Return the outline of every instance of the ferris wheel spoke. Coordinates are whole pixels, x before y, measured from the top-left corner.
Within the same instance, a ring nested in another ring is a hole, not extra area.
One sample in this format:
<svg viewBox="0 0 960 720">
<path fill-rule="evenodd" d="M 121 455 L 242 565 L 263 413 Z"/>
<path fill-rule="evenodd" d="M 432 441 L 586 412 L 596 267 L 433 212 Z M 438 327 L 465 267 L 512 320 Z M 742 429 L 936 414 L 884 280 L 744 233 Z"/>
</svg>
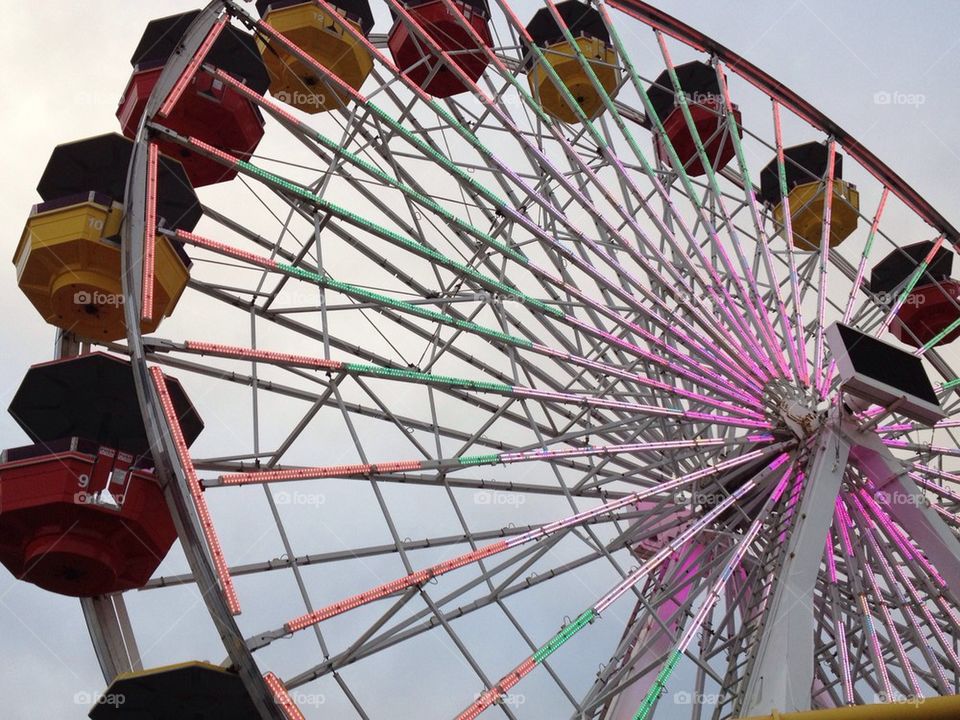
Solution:
<svg viewBox="0 0 960 720">
<path fill-rule="evenodd" d="M 456 388 L 473 392 L 492 393 L 516 399 L 538 401 L 544 404 L 565 403 L 593 409 L 615 409 L 635 416 L 652 415 L 683 417 L 658 407 L 607 399 L 599 392 L 594 396 L 583 393 L 563 393 L 488 381 L 437 375 L 423 372 L 302 356 L 288 353 L 188 340 L 183 343 L 182 350 L 186 352 L 225 358 L 242 359 L 291 367 L 299 367 L 346 374 L 350 376 L 379 378 L 442 388 Z M 759 421 L 763 416 L 755 412 L 717 401 L 700 394 L 688 393 L 681 389 L 650 381 L 644 384 L 666 390 L 675 395 L 695 399 L 701 404 Z M 689 419 L 700 419 L 696 414 Z"/>
<path fill-rule="evenodd" d="M 723 554 L 718 548 L 705 545 L 702 541 L 694 540 L 675 554 L 660 571 L 656 579 L 652 576 L 648 579 L 643 598 L 639 600 L 630 623 L 625 627 L 624 636 L 608 665 L 609 671 L 596 681 L 582 703 L 588 712 L 609 705 L 609 712 L 616 716 L 626 712 L 632 715 L 661 668 L 670 660 L 674 643 L 690 617 L 696 597 L 707 590 L 711 579 L 717 577 L 716 560 L 710 556 Z"/>
<path fill-rule="evenodd" d="M 895 696 L 881 646 L 881 639 L 867 595 L 868 590 L 872 592 L 874 603 L 883 604 L 883 599 L 871 569 L 864 566 L 861 554 L 855 550 L 850 538 L 850 528 L 852 523 L 842 498 L 838 497 L 836 501 L 833 515 L 840 552 L 846 566 L 848 576 L 865 575 L 867 581 L 854 588 L 855 600 L 861 626 L 877 681 L 883 692 L 883 696 L 891 698 Z M 889 636 L 895 637 L 899 644 L 899 638 L 895 634 L 895 630 L 888 625 L 884 628 Z"/>
<path fill-rule="evenodd" d="M 554 278 L 550 278 L 548 275 L 544 277 L 546 277 L 554 284 L 562 287 L 569 292 L 571 285 L 562 283 L 564 281 L 559 281 Z M 653 337 L 646 333 L 647 338 L 653 340 L 658 343 L 662 342 Z M 529 266 L 529 263 L 528 266 L 535 270 L 538 270 L 542 276 L 544 274 L 534 266 Z M 591 301 L 591 303 L 594 307 L 598 307 L 603 308 L 603 306 L 598 306 Z M 689 336 L 684 337 L 689 344 Z M 583 295 L 579 293 L 577 294 L 586 299 Z M 605 314 L 610 315 L 609 310 Z M 711 357 L 708 354 L 707 357 Z"/>
<path fill-rule="evenodd" d="M 579 62 L 591 79 L 594 87 L 598 92 L 617 123 L 634 154 L 643 167 L 645 172 L 654 183 L 655 187 L 689 239 L 692 241 L 693 237 L 685 227 L 681 218 L 672 202 L 667 196 L 642 153 L 639 149 L 620 117 L 616 107 L 606 91 L 598 81 L 592 68 L 589 63 L 584 57 L 578 46 L 574 43 L 575 52 Z M 581 118 L 583 126 L 590 129 L 593 138 L 598 145 L 611 159 L 612 166 L 620 171 L 624 182 L 636 191 L 637 198 L 643 197 L 630 178 L 622 172 L 622 164 L 610 155 L 609 145 L 594 127 L 592 123 L 584 117 Z M 569 97 L 569 93 L 554 73 L 551 80 L 557 84 L 558 89 L 567 95 L 567 101 L 575 111 L 581 112 Z M 651 220 L 660 227 L 663 237 L 668 238 L 673 236 L 652 211 L 649 215 Z M 723 310 L 732 324 L 731 326 L 742 330 L 743 326 L 738 324 L 743 320 L 742 316 L 731 315 L 725 306 Z M 728 294 L 729 308 L 736 312 L 736 308 Z M 648 249 L 656 249 L 649 241 L 644 241 Z M 623 54 L 624 61 L 630 69 L 629 59 Z M 713 282 L 718 285 L 716 274 L 714 273 Z M 646 93 L 641 87 L 637 86 L 640 93 Z M 563 28 L 569 36 L 569 29 L 562 25 Z M 537 48 L 533 47 L 535 54 L 540 52 Z M 616 39 L 614 35 L 615 31 L 611 31 L 611 37 Z M 710 287 L 705 280 L 703 285 Z M 664 262 L 665 266 L 670 267 L 669 263 Z M 747 350 L 750 346 L 748 336 Z M 540 60 L 544 61 L 541 53 Z M 729 334 L 726 339 L 730 341 Z M 732 345 L 737 346 L 736 341 Z"/>
<path fill-rule="evenodd" d="M 381 407 L 372 408 L 358 404 L 350 404 L 351 411 L 360 415 L 399 424 L 403 427 L 432 433 L 435 429 L 443 436 L 473 445 L 477 444 L 492 448 L 516 450 L 517 446 L 505 441 L 465 432 L 449 426 L 435 426 L 421 419 L 387 412 Z M 175 358 L 156 355 L 151 358 L 157 362 L 233 383 L 248 385 L 252 384 L 252 378 L 233 371 L 226 374 L 220 370 Z M 316 403 L 324 394 L 311 393 L 298 388 L 272 383 L 261 383 L 262 388 L 283 395 Z M 514 486 L 526 492 L 538 492 L 553 493 L 553 489 L 532 485 L 503 483 L 503 487 L 508 488 Z M 552 463 L 586 472 L 590 468 L 570 459 L 555 458 Z M 389 474 L 379 476 L 399 482 L 419 483 L 417 476 L 406 473 L 397 475 Z M 515 422 L 525 426 L 528 422 L 528 418 L 503 414 Z M 575 446 L 584 445 L 570 436 L 567 441 Z M 551 428 L 541 427 L 540 431 L 547 432 Z M 585 490 L 586 496 L 592 496 L 591 490 Z M 618 458 L 612 457 L 610 462 L 615 462 Z M 491 486 L 499 486 L 494 480 Z"/>
<path fill-rule="evenodd" d="M 203 481 L 203 487 L 232 486 L 330 478 L 343 478 L 420 470 L 452 471 L 460 468 L 537 461 L 551 461 L 565 458 L 633 454 L 683 448 L 699 448 L 727 444 L 719 440 L 690 440 L 635 443 L 630 445 L 588 446 L 580 448 L 546 449 L 552 442 L 531 450 L 442 459 L 407 460 L 271 470 L 245 472 L 223 475 L 216 481 Z M 751 451 L 706 468 L 703 472 L 705 476 L 714 473 L 717 468 L 724 469 L 754 460 L 770 450 L 785 446 L 781 444 Z M 746 438 L 742 444 L 769 443 L 772 437 L 764 435 Z"/>
<path fill-rule="evenodd" d="M 729 89 L 726 72 L 723 64 L 718 61 L 716 67 L 717 77 L 722 93 L 726 117 L 727 137 L 732 143 L 738 163 L 742 183 L 754 230 L 761 253 L 769 284 L 771 298 L 775 301 L 781 330 L 782 342 L 788 348 L 794 378 L 801 382 L 806 374 L 806 369 L 799 353 L 799 343 L 803 342 L 803 335 L 796 336 L 791 328 L 790 319 L 780 288 L 780 283 L 769 246 L 770 238 L 763 228 L 763 222 L 757 202 L 756 190 L 751 178 L 745 152 L 740 136 L 741 129 L 738 122 Z M 766 299 L 759 297 L 759 307 L 763 308 L 767 307 Z"/>
<path fill-rule="evenodd" d="M 823 396 L 826 392 L 822 375 L 825 346 L 824 340 L 826 303 L 828 288 L 827 289 L 828 266 L 830 259 L 832 209 L 835 195 L 834 186 L 837 153 L 835 140 L 831 138 L 828 142 L 828 151 L 824 198 L 823 203 L 823 224 L 818 258 L 819 270 L 818 295 L 816 328 L 814 336 L 815 345 L 814 368 L 814 387 Z"/>
<path fill-rule="evenodd" d="M 768 520 L 771 510 L 778 505 L 794 473 L 794 468 L 791 462 L 774 488 L 761 511 L 736 543 L 722 570 L 714 580 L 701 605 L 673 646 L 667 662 L 656 676 L 639 705 L 635 715 L 636 720 L 646 720 L 661 696 L 666 684 L 694 638 L 702 629 L 702 625 L 723 594 L 728 583 Z"/>
</svg>

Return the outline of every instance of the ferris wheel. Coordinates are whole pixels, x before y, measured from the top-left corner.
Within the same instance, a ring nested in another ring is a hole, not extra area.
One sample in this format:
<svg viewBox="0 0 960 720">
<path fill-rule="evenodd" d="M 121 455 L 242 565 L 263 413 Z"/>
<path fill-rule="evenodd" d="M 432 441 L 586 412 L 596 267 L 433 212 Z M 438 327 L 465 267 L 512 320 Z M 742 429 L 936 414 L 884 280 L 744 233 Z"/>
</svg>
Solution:
<svg viewBox="0 0 960 720">
<path fill-rule="evenodd" d="M 121 132 L 65 141 L 53 151 L 14 258 L 19 285 L 44 319 L 59 329 L 59 358 L 30 367 L 9 411 L 35 444 L 5 450 L 0 465 L 0 560 L 17 578 L 80 599 L 107 688 L 89 717 L 438 718 L 744 718 L 821 709 L 856 718 L 854 706 L 896 704 L 898 717 L 955 717 L 960 676 L 960 402 L 950 343 L 960 335 L 960 280 L 952 279 L 957 230 L 895 173 L 819 110 L 716 41 L 639 0 L 508 2 L 504 0 L 214 0 L 205 9 L 152 21 L 142 32 L 117 114 Z"/>
</svg>

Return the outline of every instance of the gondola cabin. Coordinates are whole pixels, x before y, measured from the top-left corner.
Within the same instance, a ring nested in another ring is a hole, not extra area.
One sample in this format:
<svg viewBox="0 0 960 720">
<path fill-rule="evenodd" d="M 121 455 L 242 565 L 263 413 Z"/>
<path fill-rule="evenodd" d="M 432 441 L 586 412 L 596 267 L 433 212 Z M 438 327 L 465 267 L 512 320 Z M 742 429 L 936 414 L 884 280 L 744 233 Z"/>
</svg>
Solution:
<svg viewBox="0 0 960 720">
<path fill-rule="evenodd" d="M 595 117 L 603 107 L 602 96 L 581 64 L 578 53 L 583 55 L 598 80 L 604 93 L 612 96 L 617 92 L 620 78 L 617 55 L 611 46 L 609 34 L 599 12 L 578 0 L 567 0 L 555 6 L 574 39 L 576 47 L 569 43 L 549 8 L 539 9 L 525 28 L 542 53 L 543 61 L 528 51 L 526 69 L 531 91 L 546 113 L 566 123 L 578 123 L 578 115 L 569 104 L 564 89 L 568 92 L 587 118 Z M 559 77 L 559 88 L 547 67 Z"/>
<path fill-rule="evenodd" d="M 306 53 L 312 61 L 323 67 L 344 84 L 358 91 L 374 67 L 371 52 L 347 31 L 348 24 L 367 37 L 373 26 L 373 16 L 368 0 L 340 0 L 329 4 L 337 10 L 334 14 L 314 3 L 301 0 L 258 0 L 256 6 L 264 22 Z M 350 93 L 280 43 L 258 37 L 257 44 L 269 75 L 269 88 L 273 97 L 304 112 L 312 114 L 337 109 L 349 103 Z"/>
<path fill-rule="evenodd" d="M 676 96 L 669 71 L 664 71 L 648 89 L 648 94 L 654 113 L 663 125 L 664 132 L 686 173 L 691 176 L 703 176 L 706 172 L 698 151 L 698 138 L 714 171 L 719 173 L 735 155 L 735 145 L 728 131 L 725 103 L 716 71 L 711 65 L 696 61 L 676 66 L 675 71 L 679 85 L 684 94 L 697 136 L 691 130 L 681 105 Z M 658 133 L 655 142 L 656 155 L 662 164 L 670 166 L 670 156 L 664 136 Z M 740 109 L 734 104 L 732 110 L 736 123 L 738 135 L 742 137 Z"/>
<path fill-rule="evenodd" d="M 813 142 L 784 149 L 787 194 L 786 200 L 789 205 L 793 242 L 796 248 L 803 251 L 819 251 L 823 234 L 826 209 L 826 185 L 828 166 L 828 148 L 826 144 Z M 843 180 L 843 156 L 837 151 L 834 164 L 833 197 L 831 209 L 829 243 L 830 247 L 836 247 L 855 231 L 859 218 L 859 193 L 854 185 Z M 781 191 L 778 160 L 774 158 L 761 172 L 761 198 L 772 210 L 776 230 L 783 235 L 787 235 L 785 201 Z"/>
<path fill-rule="evenodd" d="M 95 353 L 33 366 L 27 373 L 10 406 L 10 412 L 35 444 L 6 450 L 0 456 L 0 561 L 14 576 L 52 592 L 77 597 L 90 597 L 142 587 L 156 570 L 176 539 L 176 531 L 161 488 L 152 471 L 153 461 L 143 425 L 129 361 L 101 353 Z M 182 421 L 188 443 L 194 441 L 203 425 L 176 379 L 167 378 L 167 386 Z"/>
<path fill-rule="evenodd" d="M 903 343 L 916 347 L 920 347 L 935 339 L 934 347 L 950 343 L 960 336 L 960 326 L 951 328 L 960 316 L 960 282 L 952 278 L 953 253 L 941 246 L 935 254 L 903 301 L 888 330 Z M 907 285 L 933 250 L 934 242 L 926 241 L 895 249 L 873 268 L 870 280 L 870 289 L 885 304 L 893 308 Z"/>
<path fill-rule="evenodd" d="M 157 122 L 184 137 L 193 137 L 235 156 L 246 158 L 255 150 L 264 134 L 264 121 L 258 108 L 239 91 L 200 68 L 193 77 L 167 117 L 156 118 Z M 199 10 L 150 21 L 131 59 L 133 73 L 123 94 L 117 114 L 124 136 L 135 138 L 149 98 L 170 56 L 177 51 L 183 34 L 198 15 Z M 267 92 L 268 76 L 252 37 L 228 24 L 224 28 L 206 56 L 203 64 L 222 70 L 260 94 Z M 161 152 L 182 162 L 193 187 L 200 187 L 231 180 L 238 171 L 199 153 L 174 140 L 163 140 L 161 144 Z"/>
<path fill-rule="evenodd" d="M 44 201 L 32 207 L 13 258 L 18 285 L 43 318 L 49 323 L 83 337 L 104 341 L 126 339 L 119 235 L 123 218 L 124 189 L 133 143 L 118 134 L 108 134 L 58 146 L 52 154 L 37 189 Z M 142 332 L 154 332 L 163 318 L 172 314 L 189 278 L 190 260 L 179 244 L 158 233 L 156 239 L 154 303 L 151 321 L 142 323 Z M 193 229 L 200 217 L 201 209 L 182 166 L 176 161 L 162 156 L 158 164 L 158 219 L 168 228 Z"/>
<path fill-rule="evenodd" d="M 452 0 L 463 20 L 450 11 L 442 0 L 402 0 L 405 9 L 433 42 L 444 52 L 448 53 L 459 69 L 472 81 L 478 80 L 488 65 L 488 58 L 476 38 L 487 48 L 492 45 L 489 23 L 490 12 L 487 0 Z M 397 16 L 388 36 L 388 44 L 395 63 L 416 84 L 435 97 L 449 97 L 466 91 L 467 87 L 460 80 L 401 17 Z M 473 33 L 463 26 L 465 22 L 472 29 Z"/>
</svg>

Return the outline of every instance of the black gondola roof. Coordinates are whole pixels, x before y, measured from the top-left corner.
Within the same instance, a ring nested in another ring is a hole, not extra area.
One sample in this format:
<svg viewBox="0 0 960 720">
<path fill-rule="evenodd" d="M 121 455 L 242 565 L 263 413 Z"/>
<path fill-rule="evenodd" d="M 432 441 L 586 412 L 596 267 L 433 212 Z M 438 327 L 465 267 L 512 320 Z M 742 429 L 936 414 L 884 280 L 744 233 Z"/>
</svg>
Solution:
<svg viewBox="0 0 960 720">
<path fill-rule="evenodd" d="M 368 35 L 374 26 L 374 17 L 368 0 L 329 0 L 331 4 L 347 13 L 347 16 L 358 20 L 363 34 Z M 257 0 L 256 5 L 257 10 L 262 18 L 269 9 L 279 9 L 304 4 L 305 0 Z"/>
<path fill-rule="evenodd" d="M 76 437 L 130 453 L 139 458 L 148 454 L 150 450 L 137 397 L 132 368 L 128 360 L 101 352 L 96 352 L 72 358 L 33 365 L 27 372 L 7 411 L 34 442 L 41 442 Z M 187 444 L 191 444 L 203 430 L 203 423 L 178 380 L 166 376 L 166 383 Z"/>
<path fill-rule="evenodd" d="M 491 17 L 487 0 L 460 0 L 461 3 L 472 8 L 475 11 L 487 18 Z M 399 0 L 406 8 L 411 8 L 435 2 L 439 0 Z M 389 9 L 394 22 L 397 16 L 391 5 Z"/>
<path fill-rule="evenodd" d="M 826 176 L 829 157 L 829 149 L 827 144 L 822 142 L 811 142 L 784 149 L 786 178 L 788 191 L 799 185 L 811 182 Z M 774 206 L 781 202 L 781 194 L 779 182 L 779 172 L 777 159 L 775 156 L 761 172 L 761 200 Z M 834 169 L 834 180 L 842 180 L 843 156 L 838 151 L 835 156 Z"/>
<path fill-rule="evenodd" d="M 253 37 L 228 23 L 204 60 L 246 82 L 248 86 L 261 94 L 265 93 L 269 85 L 269 77 Z M 131 63 L 135 68 L 155 65 L 166 62 L 169 57 L 180 48 L 183 34 L 200 13 L 199 9 L 153 20 L 148 23 L 131 59 Z"/>
<path fill-rule="evenodd" d="M 674 67 L 681 89 L 688 95 L 699 93 L 707 94 L 720 95 L 721 91 L 715 68 L 708 64 L 698 61 L 692 61 Z M 669 115 L 675 104 L 673 86 L 668 70 L 664 70 L 657 78 L 655 82 L 648 90 L 648 95 L 654 110 L 662 122 Z"/>
<path fill-rule="evenodd" d="M 870 289 L 873 293 L 891 292 L 912 275 L 934 247 L 934 241 L 923 241 L 896 249 L 891 252 L 871 270 Z M 930 278 L 940 281 L 949 279 L 952 273 L 953 253 L 941 246 L 917 284 L 926 285 Z"/>
<path fill-rule="evenodd" d="M 90 192 L 102 193 L 115 202 L 123 202 L 128 170 L 133 147 L 131 140 L 117 133 L 110 133 L 55 146 L 36 189 L 45 202 L 63 197 Z M 202 214 L 200 203 L 180 162 L 166 156 L 161 156 L 159 166 L 157 211 L 168 227 L 191 231 L 197 224 Z"/>
<path fill-rule="evenodd" d="M 556 9 L 567 26 L 575 37 L 582 34 L 598 38 L 609 44 L 610 38 L 602 17 L 597 10 L 577 0 L 566 0 L 556 4 Z M 526 29 L 531 36 L 535 44 L 542 47 L 564 39 L 563 33 L 553 16 L 549 8 L 544 7 L 537 11 L 527 25 Z"/>
<path fill-rule="evenodd" d="M 125 718 L 181 718 L 185 720 L 213 720 L 224 718 L 242 720 L 256 718 L 260 716 L 240 678 L 236 673 L 206 663 L 193 662 L 148 671 L 120 674 L 105 692 L 105 697 L 123 697 L 124 703 L 98 702 L 87 716 L 93 720 L 121 720 Z"/>
</svg>

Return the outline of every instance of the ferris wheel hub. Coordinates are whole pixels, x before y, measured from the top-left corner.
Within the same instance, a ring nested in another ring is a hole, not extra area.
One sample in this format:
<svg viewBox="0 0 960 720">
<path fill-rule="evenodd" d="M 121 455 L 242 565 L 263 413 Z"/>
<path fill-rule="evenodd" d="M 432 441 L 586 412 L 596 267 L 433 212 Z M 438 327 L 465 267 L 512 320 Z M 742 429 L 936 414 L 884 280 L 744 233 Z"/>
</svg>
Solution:
<svg viewBox="0 0 960 720">
<path fill-rule="evenodd" d="M 825 424 L 827 411 L 830 405 L 821 401 L 791 382 L 781 379 L 777 379 L 769 383 L 765 389 L 764 398 L 768 418 L 776 424 L 776 429 L 785 434 L 789 434 L 804 440 L 817 433 Z"/>
</svg>

